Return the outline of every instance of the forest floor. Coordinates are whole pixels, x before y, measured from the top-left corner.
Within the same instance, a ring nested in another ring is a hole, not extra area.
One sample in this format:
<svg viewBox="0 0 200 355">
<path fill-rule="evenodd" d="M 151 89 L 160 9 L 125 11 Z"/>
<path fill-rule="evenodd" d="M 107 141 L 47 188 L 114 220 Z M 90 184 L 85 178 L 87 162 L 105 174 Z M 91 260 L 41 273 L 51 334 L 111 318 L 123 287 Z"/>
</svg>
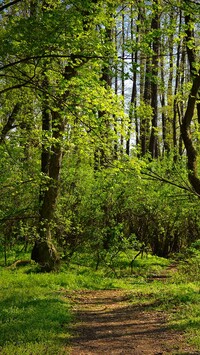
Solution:
<svg viewBox="0 0 200 355">
<path fill-rule="evenodd" d="M 92 291 L 85 290 L 81 291 L 74 291 L 67 295 L 72 300 L 75 319 L 70 355 L 76 355 L 108 354 L 153 355 L 175 354 L 196 355 L 200 353 L 195 351 L 187 343 L 183 333 L 170 329 L 168 324 L 166 314 L 162 311 L 149 310 L 149 307 L 141 306 L 138 299 L 138 305 L 131 305 L 129 300 L 128 293 L 122 290 L 104 290 Z"/>
</svg>

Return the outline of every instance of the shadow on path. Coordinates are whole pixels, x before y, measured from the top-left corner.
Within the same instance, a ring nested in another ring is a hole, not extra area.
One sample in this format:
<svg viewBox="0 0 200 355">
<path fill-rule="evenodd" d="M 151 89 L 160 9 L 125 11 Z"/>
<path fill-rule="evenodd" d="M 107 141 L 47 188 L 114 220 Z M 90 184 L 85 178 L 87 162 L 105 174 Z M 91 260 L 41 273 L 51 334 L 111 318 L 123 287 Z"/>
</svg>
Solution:
<svg viewBox="0 0 200 355">
<path fill-rule="evenodd" d="M 71 295 L 74 303 L 74 310 L 76 321 L 73 331 L 72 345 L 71 355 L 109 354 L 152 355 L 171 354 L 198 355 L 194 352 L 184 343 L 184 339 L 181 334 L 170 329 L 167 325 L 164 314 L 161 312 L 150 311 L 144 307 L 128 305 L 128 300 L 124 292 L 120 290 L 102 290 L 100 291 L 83 291 L 77 292 Z"/>
</svg>

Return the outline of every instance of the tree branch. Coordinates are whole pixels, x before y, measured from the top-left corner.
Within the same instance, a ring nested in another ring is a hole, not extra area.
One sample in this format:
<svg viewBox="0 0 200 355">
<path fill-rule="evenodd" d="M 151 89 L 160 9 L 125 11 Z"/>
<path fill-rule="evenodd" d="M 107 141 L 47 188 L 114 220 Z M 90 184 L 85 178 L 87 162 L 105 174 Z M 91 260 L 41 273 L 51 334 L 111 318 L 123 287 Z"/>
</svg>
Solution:
<svg viewBox="0 0 200 355">
<path fill-rule="evenodd" d="M 186 191 L 193 194 L 197 195 L 199 198 L 200 196 L 198 193 L 188 186 L 181 185 L 174 182 L 170 180 L 165 178 L 154 172 L 150 171 L 149 173 L 147 172 L 141 171 L 141 174 L 149 177 L 154 180 L 156 180 L 169 184 L 178 188 Z"/>
<path fill-rule="evenodd" d="M 12 129 L 14 128 L 13 124 L 15 120 L 16 116 L 17 115 L 19 111 L 21 106 L 20 103 L 17 103 L 14 107 L 9 117 L 8 118 L 7 122 L 3 128 L 0 136 L 0 144 L 2 144 L 2 143 L 6 137 L 7 133 Z"/>
<path fill-rule="evenodd" d="M 10 3 L 2 5 L 1 7 L 0 5 L 0 12 L 7 8 L 8 8 L 13 5 L 17 3 L 23 1 L 21 0 L 14 0 L 10 2 Z"/>
<path fill-rule="evenodd" d="M 4 65 L 0 67 L 0 70 L 3 70 L 21 63 L 29 62 L 31 60 L 43 59 L 48 58 L 72 58 L 72 55 L 51 54 L 50 54 L 42 54 L 44 55 L 40 55 L 32 56 L 20 59 L 14 62 L 9 63 Z M 79 55 L 75 56 L 74 54 L 73 59 L 103 59 L 106 57 L 104 56 L 95 56 Z"/>
</svg>

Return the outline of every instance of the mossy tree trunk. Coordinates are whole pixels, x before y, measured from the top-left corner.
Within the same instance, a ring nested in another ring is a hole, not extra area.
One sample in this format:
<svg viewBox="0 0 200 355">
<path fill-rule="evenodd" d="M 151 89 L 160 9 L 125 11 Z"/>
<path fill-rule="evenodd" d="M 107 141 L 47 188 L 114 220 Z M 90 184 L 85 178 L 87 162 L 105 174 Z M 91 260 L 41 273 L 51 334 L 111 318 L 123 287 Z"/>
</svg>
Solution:
<svg viewBox="0 0 200 355">
<path fill-rule="evenodd" d="M 52 137 L 55 142 L 48 151 L 44 144 L 43 146 L 41 160 L 41 171 L 48 179 L 46 184 L 41 186 L 39 201 L 39 237 L 35 243 L 32 253 L 32 259 L 40 265 L 43 271 L 48 271 L 57 270 L 59 267 L 59 255 L 52 241 L 51 231 L 56 207 L 57 198 L 59 193 L 59 186 L 60 174 L 62 159 L 62 135 L 64 131 L 64 123 L 59 113 L 52 111 L 51 114 Z M 50 130 L 50 113 L 45 110 L 43 113 L 43 130 Z"/>
</svg>

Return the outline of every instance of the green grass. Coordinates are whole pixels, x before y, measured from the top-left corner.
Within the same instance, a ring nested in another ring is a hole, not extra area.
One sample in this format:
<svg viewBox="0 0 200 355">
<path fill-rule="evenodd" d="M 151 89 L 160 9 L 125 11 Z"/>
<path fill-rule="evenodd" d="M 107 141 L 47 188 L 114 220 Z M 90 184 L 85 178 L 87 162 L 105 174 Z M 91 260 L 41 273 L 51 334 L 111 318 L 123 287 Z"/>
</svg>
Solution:
<svg viewBox="0 0 200 355">
<path fill-rule="evenodd" d="M 35 355 L 48 354 L 46 355 L 66 354 L 69 347 L 69 340 L 71 335 L 72 315 L 71 306 L 66 295 L 66 290 L 93 289 L 125 288 L 126 284 L 123 280 L 105 277 L 102 270 L 95 272 L 88 267 L 72 265 L 70 268 L 63 267 L 63 270 L 59 273 L 42 274 L 37 272 L 37 268 L 34 264 L 16 268 L 0 268 L 0 350 L 0 354 L 5 355 L 17 355 L 26 354 Z"/>
<path fill-rule="evenodd" d="M 200 350 L 200 283 L 199 277 L 200 263 L 198 265 L 198 257 L 184 263 L 183 263 L 178 272 L 176 272 L 171 277 L 164 280 L 155 280 L 148 283 L 148 278 L 143 284 L 139 284 L 131 291 L 129 296 L 132 303 L 138 305 L 138 304 L 143 305 L 148 309 L 155 310 L 161 310 L 168 314 L 169 324 L 172 328 L 182 331 L 185 333 L 189 343 L 196 346 L 197 350 Z"/>
<path fill-rule="evenodd" d="M 110 255 L 106 256 L 100 263 L 98 270 L 100 269 L 106 276 L 114 278 L 117 276 L 117 278 L 122 277 L 129 277 L 130 275 L 131 268 L 130 264 L 137 252 L 132 250 L 118 253 L 116 256 Z M 145 255 L 142 259 L 139 255 L 139 257 L 133 261 L 133 275 L 141 277 L 141 276 L 146 277 L 151 273 L 155 273 L 161 271 L 164 267 L 168 266 L 171 262 L 170 260 L 164 258 L 160 258 L 156 256 L 148 255 L 148 257 Z M 75 269 L 89 268 L 91 270 L 95 270 L 96 265 L 96 261 L 90 256 L 93 254 L 82 253 L 74 253 L 73 257 L 71 260 L 71 265 L 74 265 Z"/>
<path fill-rule="evenodd" d="M 0 283 L 1 292 L 0 299 L 1 308 L 0 319 L 0 342 L 1 354 L 55 354 L 65 353 L 64 352 L 69 337 L 68 326 L 71 321 L 70 306 L 66 299 L 62 298 L 62 293 L 58 292 L 59 286 L 55 279 L 55 275 L 46 275 L 32 274 L 27 274 L 23 273 L 18 270 L 13 272 L 13 271 L 1 270 Z"/>
<path fill-rule="evenodd" d="M 40 274 L 34 264 L 12 269 L 0 267 L 0 354 L 5 355 L 21 354 L 38 355 L 45 354 L 49 355 L 66 354 L 69 347 L 73 317 L 72 316 L 71 305 L 68 299 L 66 290 L 91 289 L 124 289 L 129 291 L 130 301 L 135 304 L 140 304 L 155 310 L 159 309 L 168 313 L 170 325 L 185 332 L 192 343 L 200 350 L 200 282 L 199 278 L 200 260 L 199 255 L 181 264 L 179 272 L 174 273 L 172 277 L 158 280 L 152 277 L 163 272 L 172 261 L 152 256 L 141 259 L 140 257 L 135 260 L 133 266 L 133 274 L 130 273 L 130 262 L 134 256 L 121 253 L 111 265 L 102 264 L 97 272 L 89 256 L 83 255 L 74 257 L 69 267 L 63 265 L 61 273 Z M 11 257 L 10 264 L 14 261 Z"/>
</svg>

